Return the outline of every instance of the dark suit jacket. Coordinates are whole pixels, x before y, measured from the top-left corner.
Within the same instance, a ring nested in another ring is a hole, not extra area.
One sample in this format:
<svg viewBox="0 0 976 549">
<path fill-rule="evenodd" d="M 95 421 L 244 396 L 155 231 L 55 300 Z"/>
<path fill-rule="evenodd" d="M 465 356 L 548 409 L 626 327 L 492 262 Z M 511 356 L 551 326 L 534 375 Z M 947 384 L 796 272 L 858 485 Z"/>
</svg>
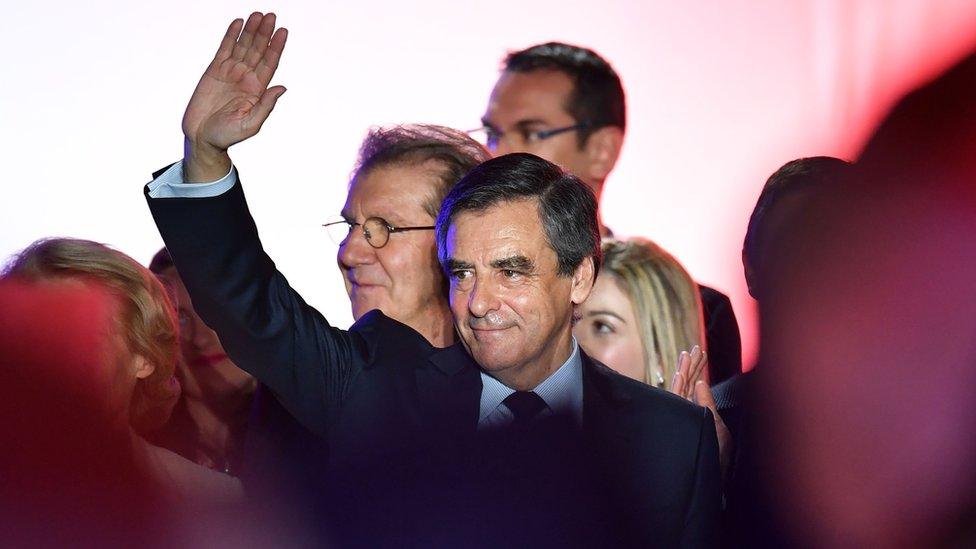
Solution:
<svg viewBox="0 0 976 549">
<path fill-rule="evenodd" d="M 328 456 L 314 482 L 333 526 L 331 536 L 344 543 L 448 544 L 489 545 L 501 540 L 563 545 L 635 543 L 671 546 L 709 546 L 721 501 L 717 446 L 712 416 L 706 409 L 622 376 L 583 356 L 583 429 L 579 433 L 553 428 L 538 438 L 547 441 L 522 454 L 498 450 L 506 444 L 476 431 L 481 389 L 480 370 L 460 344 L 443 349 L 434 348 L 417 332 L 375 310 L 365 315 L 348 331 L 330 326 L 324 317 L 300 298 L 263 250 L 239 183 L 221 196 L 203 199 L 148 199 L 152 213 L 199 314 L 218 334 L 231 359 L 271 388 L 288 410 L 319 438 Z"/>
<path fill-rule="evenodd" d="M 738 324 L 729 298 L 724 294 L 710 287 L 699 284 L 699 288 L 701 296 L 708 354 L 710 382 L 713 386 L 734 376 L 742 373 L 741 340 Z"/>
</svg>

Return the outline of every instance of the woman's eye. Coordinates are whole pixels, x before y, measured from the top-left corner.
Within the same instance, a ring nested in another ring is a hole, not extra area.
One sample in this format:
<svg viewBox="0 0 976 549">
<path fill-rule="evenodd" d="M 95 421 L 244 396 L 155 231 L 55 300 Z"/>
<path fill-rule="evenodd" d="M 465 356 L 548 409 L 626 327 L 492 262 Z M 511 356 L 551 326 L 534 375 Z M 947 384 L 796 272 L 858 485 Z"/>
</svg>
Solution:
<svg viewBox="0 0 976 549">
<path fill-rule="evenodd" d="M 594 332 L 600 335 L 616 333 L 611 325 L 607 323 L 599 321 L 595 321 L 593 325 Z"/>
</svg>

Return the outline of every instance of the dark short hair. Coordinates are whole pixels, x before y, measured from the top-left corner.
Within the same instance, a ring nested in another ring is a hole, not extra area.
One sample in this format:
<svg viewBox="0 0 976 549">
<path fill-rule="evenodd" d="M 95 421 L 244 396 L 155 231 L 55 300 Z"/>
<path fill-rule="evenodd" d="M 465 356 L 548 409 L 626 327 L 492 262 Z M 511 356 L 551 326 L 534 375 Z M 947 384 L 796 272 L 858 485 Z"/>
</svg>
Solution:
<svg viewBox="0 0 976 549">
<path fill-rule="evenodd" d="M 503 71 L 524 73 L 542 70 L 552 70 L 561 72 L 569 76 L 573 83 L 573 90 L 564 108 L 577 122 L 589 125 L 578 132 L 578 143 L 581 148 L 593 132 L 601 127 L 612 126 L 626 130 L 626 110 L 625 95 L 619 76 L 605 59 L 592 50 L 559 42 L 549 42 L 508 54 L 503 63 Z"/>
<path fill-rule="evenodd" d="M 427 197 L 424 208 L 432 217 L 436 217 L 443 199 L 451 188 L 472 168 L 490 157 L 488 151 L 480 144 L 465 133 L 442 126 L 418 124 L 371 128 L 362 144 L 352 178 L 353 182 L 376 168 L 397 165 L 419 165 L 433 160 L 441 166 L 440 176 L 431 196 Z"/>
<path fill-rule="evenodd" d="M 163 247 L 154 255 L 148 267 L 151 272 L 158 275 L 170 267 L 174 267 L 174 263 L 170 253 L 169 253 L 167 248 Z"/>
<path fill-rule="evenodd" d="M 827 184 L 837 181 L 840 176 L 848 171 L 853 166 L 848 162 L 828 155 L 796 159 L 786 163 L 770 176 L 765 184 L 750 218 L 743 245 L 743 252 L 754 271 L 758 271 L 763 259 L 763 250 L 770 236 L 766 222 L 770 211 L 786 196 L 793 195 L 817 188 L 822 188 Z M 754 281 L 748 281 L 751 295 L 756 298 Z"/>
<path fill-rule="evenodd" d="M 485 162 L 470 171 L 450 192 L 444 200 L 436 224 L 438 256 L 443 266 L 446 261 L 446 243 L 448 228 L 460 212 L 482 212 L 500 203 L 522 200 L 538 200 L 538 212 L 549 245 L 557 255 L 559 276 L 571 276 L 586 257 L 592 257 L 596 275 L 602 262 L 602 255 L 599 226 L 597 218 L 597 202 L 593 191 L 577 177 L 563 170 L 555 164 L 528 153 L 514 153 L 501 156 Z"/>
</svg>

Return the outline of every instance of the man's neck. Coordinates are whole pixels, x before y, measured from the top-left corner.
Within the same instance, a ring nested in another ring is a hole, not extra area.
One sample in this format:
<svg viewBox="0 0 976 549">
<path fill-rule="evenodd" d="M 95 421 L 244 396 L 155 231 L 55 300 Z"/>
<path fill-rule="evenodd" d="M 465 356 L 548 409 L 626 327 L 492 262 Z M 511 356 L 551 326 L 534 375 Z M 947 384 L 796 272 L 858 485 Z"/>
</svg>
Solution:
<svg viewBox="0 0 976 549">
<path fill-rule="evenodd" d="M 585 182 L 593 191 L 598 204 L 597 217 L 598 225 L 600 228 L 601 237 L 607 237 L 612 236 L 612 232 L 604 225 L 602 217 L 602 208 L 598 206 L 602 205 L 602 197 L 605 181 L 598 181 L 590 180 Z"/>
<path fill-rule="evenodd" d="M 416 316 L 405 324 L 419 333 L 435 348 L 444 348 L 453 344 L 456 339 L 456 334 L 452 316 L 448 307 L 446 305 Z"/>
<path fill-rule="evenodd" d="M 561 367 L 571 357 L 573 350 L 573 341 L 571 333 L 567 332 L 560 339 L 560 343 L 552 348 L 556 351 L 538 358 L 520 366 L 489 374 L 506 386 L 517 391 L 531 391 L 537 387 Z"/>
</svg>

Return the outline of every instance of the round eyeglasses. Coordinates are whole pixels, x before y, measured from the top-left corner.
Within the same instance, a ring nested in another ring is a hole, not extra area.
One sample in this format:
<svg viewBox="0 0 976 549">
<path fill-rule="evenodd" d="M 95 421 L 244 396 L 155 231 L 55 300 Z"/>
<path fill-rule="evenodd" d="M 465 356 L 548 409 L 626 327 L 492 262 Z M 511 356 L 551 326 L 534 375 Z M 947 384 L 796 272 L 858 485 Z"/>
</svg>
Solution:
<svg viewBox="0 0 976 549">
<path fill-rule="evenodd" d="M 363 234 L 367 242 L 374 248 L 381 248 L 387 244 L 391 233 L 419 230 L 433 230 L 436 226 L 395 227 L 380 217 L 369 217 L 362 224 L 343 219 L 333 221 L 323 224 L 332 240 L 337 244 L 342 245 L 349 237 L 356 226 L 361 226 Z"/>
</svg>

